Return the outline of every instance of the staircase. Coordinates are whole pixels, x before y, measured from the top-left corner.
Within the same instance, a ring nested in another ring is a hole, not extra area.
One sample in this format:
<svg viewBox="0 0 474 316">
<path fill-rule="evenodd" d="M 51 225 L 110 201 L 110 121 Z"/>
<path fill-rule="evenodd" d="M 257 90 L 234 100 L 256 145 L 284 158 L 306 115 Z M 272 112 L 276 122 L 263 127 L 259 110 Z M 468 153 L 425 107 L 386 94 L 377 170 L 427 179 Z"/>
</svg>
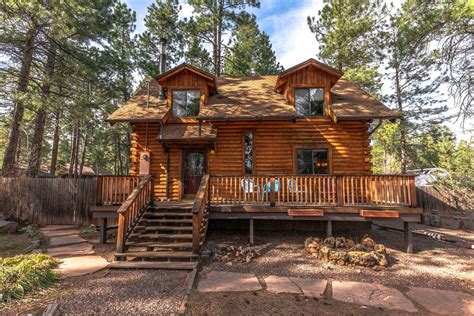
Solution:
<svg viewBox="0 0 474 316">
<path fill-rule="evenodd" d="M 117 240 L 117 251 L 115 255 L 115 261 L 108 266 L 112 268 L 174 269 L 191 270 L 197 266 L 199 257 L 198 253 L 206 235 L 208 220 L 207 205 L 209 176 L 205 176 L 194 201 L 182 202 L 168 202 L 146 203 L 144 198 L 138 199 L 142 203 L 138 206 L 134 207 L 135 200 L 132 193 L 119 210 L 119 230 Z M 152 193 L 148 192 L 148 197 Z"/>
<path fill-rule="evenodd" d="M 178 269 L 192 269 L 196 266 L 198 255 L 192 253 L 192 203 L 177 203 L 169 206 L 165 206 L 160 203 L 149 206 L 138 221 L 127 240 L 125 252 L 115 254 L 117 261 L 113 262 L 111 267 L 138 268 L 157 268 L 165 269 L 169 268 Z"/>
</svg>

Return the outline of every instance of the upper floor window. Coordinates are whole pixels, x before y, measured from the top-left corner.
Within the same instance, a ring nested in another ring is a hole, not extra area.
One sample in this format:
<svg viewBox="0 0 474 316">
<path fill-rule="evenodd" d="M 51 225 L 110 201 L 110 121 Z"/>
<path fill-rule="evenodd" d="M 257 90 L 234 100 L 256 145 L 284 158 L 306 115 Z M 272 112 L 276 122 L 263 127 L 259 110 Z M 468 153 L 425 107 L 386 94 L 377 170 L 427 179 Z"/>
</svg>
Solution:
<svg viewBox="0 0 474 316">
<path fill-rule="evenodd" d="M 297 174 L 329 174 L 329 164 L 328 149 L 297 149 Z"/>
<path fill-rule="evenodd" d="M 186 117 L 192 117 L 197 116 L 199 112 L 200 100 L 200 90 L 173 90 L 172 103 L 172 109 L 173 117 L 177 118 Z"/>
<path fill-rule="evenodd" d="M 294 94 L 295 106 L 298 114 L 305 116 L 320 116 L 324 114 L 324 88 L 296 88 Z"/>
</svg>

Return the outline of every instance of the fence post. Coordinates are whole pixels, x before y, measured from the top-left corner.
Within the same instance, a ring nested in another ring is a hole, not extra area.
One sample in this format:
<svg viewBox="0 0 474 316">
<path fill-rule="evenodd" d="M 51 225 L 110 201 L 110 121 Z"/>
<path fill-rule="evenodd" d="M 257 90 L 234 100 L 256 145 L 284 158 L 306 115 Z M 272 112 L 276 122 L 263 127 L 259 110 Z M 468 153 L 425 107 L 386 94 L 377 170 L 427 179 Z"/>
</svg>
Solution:
<svg viewBox="0 0 474 316">
<path fill-rule="evenodd" d="M 275 179 L 276 178 L 272 177 L 270 179 L 270 206 L 275 206 Z"/>
<path fill-rule="evenodd" d="M 410 186 L 410 190 L 412 198 L 411 202 L 411 207 L 417 207 L 417 200 L 416 189 L 415 180 L 414 176 L 410 176 L 409 184 Z"/>
<path fill-rule="evenodd" d="M 125 222 L 125 217 L 123 213 L 119 213 L 118 216 L 118 223 L 117 242 L 117 247 L 116 249 L 117 253 L 123 253 L 124 251 L 125 246 L 126 230 L 127 230 Z"/>
</svg>

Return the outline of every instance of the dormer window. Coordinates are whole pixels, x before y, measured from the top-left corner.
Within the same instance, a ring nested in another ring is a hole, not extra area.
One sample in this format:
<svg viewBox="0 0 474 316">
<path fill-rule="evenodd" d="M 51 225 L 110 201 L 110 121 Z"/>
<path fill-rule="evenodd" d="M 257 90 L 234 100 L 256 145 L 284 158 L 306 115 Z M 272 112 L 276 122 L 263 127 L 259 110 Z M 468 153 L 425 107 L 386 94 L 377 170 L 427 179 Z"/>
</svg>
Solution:
<svg viewBox="0 0 474 316">
<path fill-rule="evenodd" d="M 200 102 L 200 90 L 173 90 L 172 101 L 172 111 L 173 117 L 177 118 L 188 117 L 193 117 L 197 116 L 199 112 Z"/>
<path fill-rule="evenodd" d="M 294 90 L 294 97 L 296 110 L 299 115 L 306 116 L 319 116 L 324 115 L 324 88 L 298 88 Z"/>
</svg>

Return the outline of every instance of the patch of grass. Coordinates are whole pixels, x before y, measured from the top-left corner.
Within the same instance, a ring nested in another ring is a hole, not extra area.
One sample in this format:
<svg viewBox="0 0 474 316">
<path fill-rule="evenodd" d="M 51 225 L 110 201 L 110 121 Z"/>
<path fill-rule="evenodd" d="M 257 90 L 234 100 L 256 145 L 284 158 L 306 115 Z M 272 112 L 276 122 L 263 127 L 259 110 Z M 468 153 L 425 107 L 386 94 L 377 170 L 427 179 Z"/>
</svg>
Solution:
<svg viewBox="0 0 474 316">
<path fill-rule="evenodd" d="M 88 226 L 84 226 L 80 228 L 80 232 L 81 234 L 85 234 L 96 233 L 97 231 L 97 227 L 94 225 L 92 224 Z"/>
<path fill-rule="evenodd" d="M 57 280 L 57 276 L 51 270 L 59 264 L 50 256 L 43 254 L 28 254 L 7 258 L 0 258 L 0 294 L 2 294 L 4 301 L 21 298 L 27 294 L 37 289 L 45 288 L 51 285 Z"/>
</svg>

